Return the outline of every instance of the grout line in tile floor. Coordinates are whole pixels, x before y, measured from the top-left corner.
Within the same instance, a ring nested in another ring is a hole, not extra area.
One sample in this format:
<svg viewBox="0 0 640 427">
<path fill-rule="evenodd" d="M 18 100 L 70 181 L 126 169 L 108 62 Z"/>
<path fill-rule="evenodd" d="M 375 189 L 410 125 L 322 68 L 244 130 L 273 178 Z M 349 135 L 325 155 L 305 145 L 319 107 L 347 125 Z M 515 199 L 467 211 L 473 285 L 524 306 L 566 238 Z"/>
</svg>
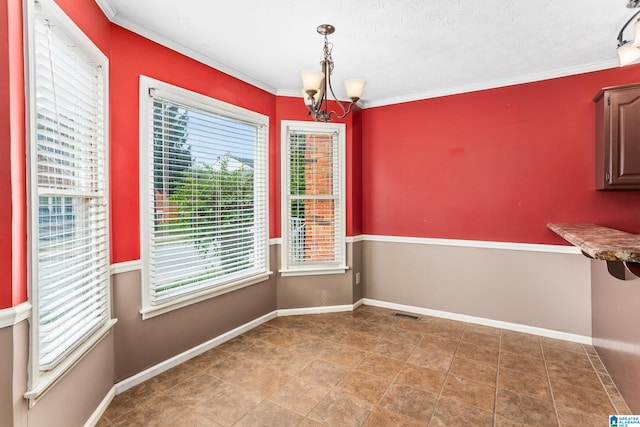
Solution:
<svg viewBox="0 0 640 427">
<path fill-rule="evenodd" d="M 498 358 L 496 372 L 495 384 L 494 403 L 494 413 L 495 414 L 497 410 L 498 394 L 499 387 L 500 369 L 500 350 L 498 353 Z M 494 415 L 493 420 L 493 427 L 496 427 L 496 416 Z M 501 348 L 502 342 L 502 335 L 501 333 L 499 340 L 500 338 L 499 348 Z"/>
<path fill-rule="evenodd" d="M 302 426 L 424 426 L 471 425 L 479 427 L 605 425 L 611 413 L 629 414 L 629 410 L 603 366 L 593 347 L 500 329 L 425 316 L 417 320 L 395 318 L 392 310 L 362 305 L 353 312 L 278 317 L 116 396 L 99 422 L 98 426 Z"/>
<path fill-rule="evenodd" d="M 545 369 L 547 382 L 553 405 L 554 411 L 557 420 L 558 418 L 558 421 L 560 417 L 558 411 L 557 405 L 554 396 L 554 394 L 549 373 L 549 368 L 546 360 L 544 357 L 544 349 L 541 344 L 541 350 L 543 358 Z"/>
</svg>

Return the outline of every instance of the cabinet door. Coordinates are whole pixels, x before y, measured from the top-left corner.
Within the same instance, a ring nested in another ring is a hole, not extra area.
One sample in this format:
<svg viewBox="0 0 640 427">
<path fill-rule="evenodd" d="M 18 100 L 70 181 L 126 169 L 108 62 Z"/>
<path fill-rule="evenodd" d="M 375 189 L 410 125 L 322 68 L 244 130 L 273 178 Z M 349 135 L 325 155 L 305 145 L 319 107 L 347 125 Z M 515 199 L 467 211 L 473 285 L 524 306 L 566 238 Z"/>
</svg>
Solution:
<svg viewBox="0 0 640 427">
<path fill-rule="evenodd" d="M 611 123 L 610 169 L 611 175 L 609 183 L 613 185 L 640 185 L 640 88 L 621 91 L 614 91 L 610 93 L 610 117 Z"/>
</svg>

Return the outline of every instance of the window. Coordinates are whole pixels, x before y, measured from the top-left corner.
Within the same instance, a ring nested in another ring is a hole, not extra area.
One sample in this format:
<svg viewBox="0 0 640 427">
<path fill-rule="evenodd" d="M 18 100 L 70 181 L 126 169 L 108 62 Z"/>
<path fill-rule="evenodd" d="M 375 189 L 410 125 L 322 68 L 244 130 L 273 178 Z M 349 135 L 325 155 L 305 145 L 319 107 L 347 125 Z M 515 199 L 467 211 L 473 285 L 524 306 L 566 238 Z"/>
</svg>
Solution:
<svg viewBox="0 0 640 427">
<path fill-rule="evenodd" d="M 346 270 L 345 249 L 344 163 L 344 124 L 336 124 L 283 121 L 282 126 L 282 222 L 283 243 L 282 248 L 282 274 L 307 274 L 342 273 Z"/>
<path fill-rule="evenodd" d="M 269 277 L 268 242 L 268 173 L 267 169 L 268 117 L 142 76 L 141 82 L 141 191 L 143 286 L 143 317 L 147 318 L 207 298 L 264 280 Z"/>
<path fill-rule="evenodd" d="M 31 250 L 30 289 L 33 306 L 30 383 L 29 398 L 37 397 L 103 336 L 112 325 L 110 306 L 109 248 L 107 172 L 107 88 L 108 60 L 65 15 L 53 2 L 43 0 L 30 5 L 31 17 L 29 28 L 30 52 L 29 116 L 30 212 L 30 246 Z"/>
</svg>

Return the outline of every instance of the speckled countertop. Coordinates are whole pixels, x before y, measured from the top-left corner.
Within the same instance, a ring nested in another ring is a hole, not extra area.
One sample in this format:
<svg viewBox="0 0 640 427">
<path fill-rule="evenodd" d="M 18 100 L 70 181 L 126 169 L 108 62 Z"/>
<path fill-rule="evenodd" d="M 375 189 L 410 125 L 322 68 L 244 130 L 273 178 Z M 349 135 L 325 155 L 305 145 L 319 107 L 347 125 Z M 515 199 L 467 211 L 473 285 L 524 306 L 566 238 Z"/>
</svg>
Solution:
<svg viewBox="0 0 640 427">
<path fill-rule="evenodd" d="M 547 225 L 548 228 L 583 251 L 587 255 L 595 259 L 613 261 L 640 262 L 640 235 L 633 234 L 618 230 L 594 224 L 552 224 Z"/>
</svg>

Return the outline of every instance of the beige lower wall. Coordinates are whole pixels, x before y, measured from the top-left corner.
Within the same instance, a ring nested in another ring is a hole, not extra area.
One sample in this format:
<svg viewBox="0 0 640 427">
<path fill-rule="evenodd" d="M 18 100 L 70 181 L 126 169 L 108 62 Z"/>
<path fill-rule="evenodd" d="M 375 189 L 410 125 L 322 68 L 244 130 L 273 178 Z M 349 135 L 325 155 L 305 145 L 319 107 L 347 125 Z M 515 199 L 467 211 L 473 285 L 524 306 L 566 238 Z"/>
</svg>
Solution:
<svg viewBox="0 0 640 427">
<path fill-rule="evenodd" d="M 23 396 L 27 389 L 29 326 L 26 320 L 15 325 L 0 329 L 0 426 L 27 427 L 80 427 L 86 423 L 112 388 L 114 383 L 113 356 L 113 333 L 108 333 L 106 337 L 92 349 L 69 371 L 55 384 L 37 400 L 36 405 L 29 409 L 27 401 Z"/>
<path fill-rule="evenodd" d="M 347 254 L 346 261 L 348 268 L 344 273 L 332 274 L 285 276 L 277 273 L 277 309 L 285 309 L 308 308 L 354 304 L 362 298 L 362 285 L 355 285 L 355 273 L 361 271 L 363 266 L 362 253 L 362 242 L 347 243 L 346 248 Z M 278 266 L 280 266 L 281 246 L 275 245 L 271 246 L 277 251 Z"/>
<path fill-rule="evenodd" d="M 14 325 L 0 329 L 0 426 L 27 426 L 27 404 L 22 394 L 26 391 L 27 375 L 26 363 L 28 348 L 22 337 L 28 335 L 28 325 L 26 320 Z"/>
<path fill-rule="evenodd" d="M 13 416 L 14 412 L 13 405 L 13 395 L 14 391 L 13 386 L 14 364 L 13 333 L 14 326 L 0 328 L 0 347 L 3 351 L 0 351 L 0 426 L 9 426 L 13 425 Z"/>
<path fill-rule="evenodd" d="M 364 298 L 364 292 L 362 284 L 364 269 L 363 249 L 364 243 L 363 241 L 357 241 L 350 245 L 351 256 L 351 260 L 352 278 L 351 276 L 352 284 L 352 304 L 356 303 Z M 360 272 L 360 283 L 356 283 L 356 274 Z"/>
<path fill-rule="evenodd" d="M 113 332 L 110 332 L 100 343 L 91 350 L 42 397 L 33 408 L 28 411 L 28 427 L 64 427 L 83 426 L 93 414 L 112 388 L 114 383 L 113 340 Z"/>
<path fill-rule="evenodd" d="M 237 327 L 276 310 L 275 282 L 273 278 L 269 280 L 166 313 L 143 321 L 140 313 L 141 305 L 141 295 L 140 270 L 113 275 L 113 293 L 114 315 L 118 320 L 115 329 L 115 361 L 116 381 L 120 381 L 216 337 Z"/>
<path fill-rule="evenodd" d="M 593 260 L 591 264 L 592 274 L 593 334 L 594 345 L 604 364 L 625 400 L 634 414 L 640 414 L 640 279 L 627 271 L 627 280 L 616 279 L 607 272 L 606 262 Z"/>
<path fill-rule="evenodd" d="M 578 254 L 464 247 L 396 242 L 365 241 L 363 249 L 364 267 L 363 281 L 365 298 L 536 327 L 591 337 L 591 326 L 590 268 L 588 259 Z"/>
</svg>

